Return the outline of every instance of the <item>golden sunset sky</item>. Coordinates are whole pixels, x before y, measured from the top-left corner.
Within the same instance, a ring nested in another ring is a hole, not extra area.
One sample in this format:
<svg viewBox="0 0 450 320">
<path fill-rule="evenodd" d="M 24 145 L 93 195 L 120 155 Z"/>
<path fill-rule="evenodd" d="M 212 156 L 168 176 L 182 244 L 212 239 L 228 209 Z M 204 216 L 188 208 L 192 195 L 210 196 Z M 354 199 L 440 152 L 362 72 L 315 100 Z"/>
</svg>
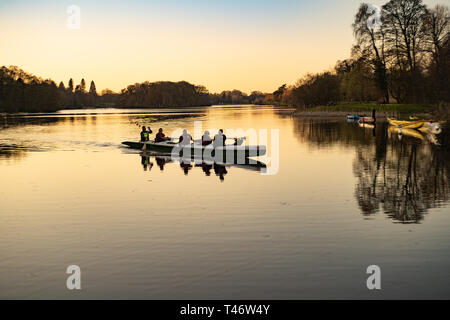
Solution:
<svg viewBox="0 0 450 320">
<path fill-rule="evenodd" d="M 293 84 L 307 72 L 317 72 L 332 68 L 337 60 L 349 57 L 353 39 L 351 23 L 361 0 L 318 0 L 314 1 L 298 0 L 267 1 L 263 0 L 220 1 L 210 0 L 188 1 L 177 0 L 159 1 L 21 1 L 0 1 L 0 35 L 3 43 L 0 52 L 0 65 L 15 65 L 33 74 L 67 84 L 71 76 L 77 85 L 83 77 L 88 82 L 95 80 L 98 91 L 108 88 L 117 91 L 133 83 L 147 81 L 185 81 L 206 86 L 210 92 L 238 89 L 248 93 L 254 90 L 272 92 L 284 83 Z M 81 10 L 80 29 L 67 29 L 68 14 L 66 9 L 71 5 L 77 5 Z M 424 2 L 430 6 L 443 2 L 429 0 Z M 372 4 L 381 5 L 386 1 L 373 0 Z"/>
</svg>

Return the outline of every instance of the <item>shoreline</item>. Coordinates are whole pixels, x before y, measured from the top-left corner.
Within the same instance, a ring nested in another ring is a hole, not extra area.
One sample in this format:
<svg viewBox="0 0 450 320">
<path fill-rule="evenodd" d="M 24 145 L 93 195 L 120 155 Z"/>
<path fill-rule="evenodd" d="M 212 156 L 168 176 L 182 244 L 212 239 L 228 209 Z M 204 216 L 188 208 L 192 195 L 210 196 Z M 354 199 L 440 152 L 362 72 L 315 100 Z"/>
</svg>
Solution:
<svg viewBox="0 0 450 320">
<path fill-rule="evenodd" d="M 374 109 L 376 113 L 376 118 L 382 119 L 391 118 L 408 118 L 411 116 L 415 116 L 424 119 L 429 119 L 433 118 L 441 120 L 448 119 L 448 109 L 445 107 L 430 105 L 404 104 L 376 105 L 368 104 L 343 104 L 335 106 L 319 106 L 311 108 L 307 110 L 297 110 L 292 113 L 292 116 L 297 117 L 321 117 L 332 118 L 345 117 L 349 115 L 357 114 L 361 116 L 371 117 Z"/>
<path fill-rule="evenodd" d="M 319 117 L 326 118 L 341 118 L 346 117 L 351 114 L 355 114 L 355 112 L 337 111 L 296 111 L 291 114 L 294 117 L 302 117 L 309 118 L 307 117 L 315 118 Z M 393 114 L 388 114 L 384 112 L 382 113 L 377 112 L 376 114 L 376 118 L 379 119 L 386 119 L 391 117 L 395 117 L 395 115 Z M 371 116 L 371 114 L 366 114 L 367 117 Z"/>
</svg>

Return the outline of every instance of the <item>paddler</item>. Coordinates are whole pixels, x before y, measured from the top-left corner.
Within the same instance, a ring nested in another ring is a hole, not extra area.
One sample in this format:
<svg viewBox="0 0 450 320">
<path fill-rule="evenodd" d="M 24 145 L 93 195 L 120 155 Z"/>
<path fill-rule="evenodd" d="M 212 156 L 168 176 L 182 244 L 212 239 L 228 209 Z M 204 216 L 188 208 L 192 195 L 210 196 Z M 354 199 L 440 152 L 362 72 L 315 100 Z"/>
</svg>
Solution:
<svg viewBox="0 0 450 320">
<path fill-rule="evenodd" d="M 225 146 L 225 142 L 227 138 L 226 137 L 223 133 L 223 129 L 220 129 L 216 135 L 214 136 L 214 140 L 213 144 L 215 148 Z"/>
<path fill-rule="evenodd" d="M 152 131 L 149 126 L 148 131 L 144 125 L 142 128 L 141 134 L 140 132 L 141 142 L 145 142 L 149 141 L 149 136 L 152 132 Z"/>
<path fill-rule="evenodd" d="M 159 128 L 158 133 L 156 135 L 155 142 L 163 142 L 169 140 L 170 138 L 165 136 L 164 132 L 163 134 L 163 129 L 161 128 Z"/>
<path fill-rule="evenodd" d="M 202 137 L 202 144 L 203 146 L 210 145 L 212 143 L 212 139 L 210 135 L 209 131 L 205 131 L 204 135 Z"/>
<path fill-rule="evenodd" d="M 184 128 L 183 133 L 179 138 L 179 144 L 184 145 L 189 145 L 193 139 L 191 135 L 190 135 L 186 129 L 185 130 Z"/>
</svg>

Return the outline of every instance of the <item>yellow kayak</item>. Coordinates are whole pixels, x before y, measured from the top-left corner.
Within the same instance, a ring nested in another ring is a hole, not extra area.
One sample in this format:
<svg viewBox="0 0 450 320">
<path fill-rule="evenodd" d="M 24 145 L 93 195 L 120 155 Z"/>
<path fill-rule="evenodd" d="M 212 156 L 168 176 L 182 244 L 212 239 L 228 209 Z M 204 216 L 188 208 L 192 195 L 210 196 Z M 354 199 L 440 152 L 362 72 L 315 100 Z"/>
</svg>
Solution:
<svg viewBox="0 0 450 320">
<path fill-rule="evenodd" d="M 389 118 L 387 119 L 390 125 L 407 129 L 418 129 L 422 127 L 425 123 L 425 121 L 406 121 L 391 119 Z"/>
</svg>

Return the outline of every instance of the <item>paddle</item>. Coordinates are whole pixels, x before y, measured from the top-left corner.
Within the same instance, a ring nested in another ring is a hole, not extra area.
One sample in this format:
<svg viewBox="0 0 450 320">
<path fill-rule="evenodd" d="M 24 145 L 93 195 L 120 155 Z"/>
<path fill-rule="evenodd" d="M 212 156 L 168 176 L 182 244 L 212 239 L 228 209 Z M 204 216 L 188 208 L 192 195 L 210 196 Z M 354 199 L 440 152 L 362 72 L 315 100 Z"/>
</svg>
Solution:
<svg viewBox="0 0 450 320">
<path fill-rule="evenodd" d="M 241 145 L 246 139 L 246 137 L 238 137 L 236 138 L 228 138 L 225 140 L 233 140 L 238 141 L 238 145 Z M 198 140 L 194 140 L 194 143 L 200 144 L 202 143 L 202 139 L 196 139 Z"/>
</svg>

